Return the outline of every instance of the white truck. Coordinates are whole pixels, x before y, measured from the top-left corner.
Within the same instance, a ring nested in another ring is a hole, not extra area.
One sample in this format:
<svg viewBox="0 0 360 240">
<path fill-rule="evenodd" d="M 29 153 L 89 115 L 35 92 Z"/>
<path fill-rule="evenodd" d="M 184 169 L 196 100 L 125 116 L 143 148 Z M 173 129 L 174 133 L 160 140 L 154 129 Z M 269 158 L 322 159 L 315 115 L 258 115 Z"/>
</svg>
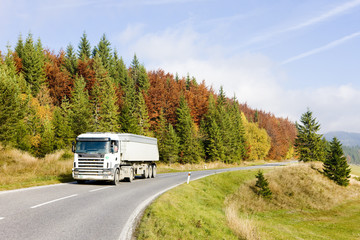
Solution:
<svg viewBox="0 0 360 240">
<path fill-rule="evenodd" d="M 140 175 L 144 178 L 154 178 L 157 172 L 156 163 L 159 159 L 159 155 L 157 143 L 158 139 L 139 135 L 124 133 L 106 133 L 96 132 L 94 133 L 87 133 L 79 135 L 73 145 L 72 149 L 74 153 L 74 163 L 72 171 L 73 178 L 79 183 L 83 183 L 87 180 L 98 180 L 111 181 L 111 184 L 118 185 L 121 180 L 126 179 L 130 182 L 134 179 L 135 175 Z"/>
</svg>

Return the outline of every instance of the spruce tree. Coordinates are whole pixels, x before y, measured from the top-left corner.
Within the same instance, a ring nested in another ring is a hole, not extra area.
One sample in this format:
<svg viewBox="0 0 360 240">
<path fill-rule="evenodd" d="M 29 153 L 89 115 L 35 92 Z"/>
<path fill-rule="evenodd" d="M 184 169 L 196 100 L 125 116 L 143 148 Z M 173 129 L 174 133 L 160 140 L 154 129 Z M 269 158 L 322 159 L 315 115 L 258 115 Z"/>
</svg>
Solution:
<svg viewBox="0 0 360 240">
<path fill-rule="evenodd" d="M 140 131 L 137 109 L 138 111 L 137 104 L 137 93 L 136 91 L 134 82 L 132 78 L 129 78 L 124 88 L 124 94 L 122 99 L 123 101 L 123 105 L 120 112 L 119 119 L 120 124 L 122 133 L 123 132 L 133 133 L 136 134 L 140 134 L 141 129 Z"/>
<path fill-rule="evenodd" d="M 211 94 L 209 97 L 209 102 L 208 111 L 202 123 L 202 128 L 205 133 L 205 137 L 204 142 L 205 152 L 208 160 L 213 161 L 217 160 L 222 161 L 225 159 L 225 150 L 223 144 L 221 130 L 218 124 L 218 114 L 216 106 L 215 101 Z"/>
<path fill-rule="evenodd" d="M 72 94 L 71 103 L 71 111 L 72 109 L 71 118 L 71 127 L 73 130 L 75 136 L 88 131 L 92 131 L 93 128 L 92 125 L 93 120 L 92 117 L 91 105 L 89 101 L 89 94 L 85 88 L 86 84 L 82 77 L 76 77 L 74 87 Z"/>
<path fill-rule="evenodd" d="M 296 122 L 296 127 L 298 132 L 296 137 L 295 142 L 296 151 L 299 156 L 299 160 L 304 162 L 313 161 L 324 161 L 325 153 L 323 144 L 321 138 L 323 136 L 317 133 L 320 129 L 320 125 L 312 115 L 312 113 L 308 108 L 308 111 L 301 116 L 301 124 Z"/>
<path fill-rule="evenodd" d="M 54 143 L 55 137 L 54 128 L 50 120 L 46 119 L 43 125 L 42 124 L 41 135 L 40 133 L 41 138 L 39 147 L 37 149 L 36 155 L 40 157 L 44 157 L 46 154 L 51 153 L 54 149 L 55 148 Z"/>
<path fill-rule="evenodd" d="M 161 110 L 159 120 L 159 125 L 156 137 L 157 137 L 158 141 L 159 151 L 159 156 L 161 161 L 167 163 L 174 163 L 178 161 L 179 155 L 179 139 L 174 128 L 173 127 L 171 123 L 167 123 L 163 113 Z"/>
<path fill-rule="evenodd" d="M 261 170 L 259 170 L 257 175 L 256 176 L 257 181 L 256 182 L 255 186 L 256 190 L 256 194 L 259 196 L 270 199 L 272 198 L 272 191 L 270 190 L 268 181 L 264 176 Z"/>
<path fill-rule="evenodd" d="M 112 78 L 117 86 L 125 87 L 127 80 L 129 76 L 128 75 L 127 69 L 121 57 L 119 58 L 117 51 L 115 50 L 111 59 L 111 66 L 109 70 L 109 73 Z"/>
<path fill-rule="evenodd" d="M 17 44 L 15 48 L 15 51 L 19 57 L 19 58 L 23 59 L 24 47 L 23 38 L 22 40 L 22 35 L 20 34 L 18 38 L 18 40 Z"/>
<path fill-rule="evenodd" d="M 14 142 L 18 129 L 19 125 L 19 121 L 23 118 L 23 112 L 24 112 L 20 95 L 20 88 L 17 83 L 17 80 L 15 76 L 9 76 L 6 65 L 2 65 L 0 62 L 0 141 L 5 142 Z"/>
<path fill-rule="evenodd" d="M 323 164 L 324 172 L 325 176 L 334 181 L 339 185 L 342 186 L 347 186 L 349 183 L 350 174 L 351 170 L 349 165 L 348 164 L 343 152 L 342 145 L 339 140 L 335 137 L 334 137 L 330 143 L 330 150 L 328 151 L 327 158 Z"/>
<path fill-rule="evenodd" d="M 33 96 L 36 96 L 45 80 L 44 63 L 44 56 L 42 52 L 42 48 L 40 39 L 34 46 L 33 38 L 31 34 L 29 34 L 26 40 L 23 51 L 23 56 L 22 60 L 23 68 L 22 68 L 25 80 L 29 83 Z"/>
<path fill-rule="evenodd" d="M 104 33 L 98 44 L 94 49 L 93 52 L 93 57 L 97 56 L 95 55 L 99 55 L 99 56 L 105 69 L 108 70 L 110 69 L 111 65 L 112 58 L 111 51 L 110 43 L 106 37 L 106 36 Z"/>
<path fill-rule="evenodd" d="M 117 123 L 118 108 L 116 103 L 117 101 L 117 97 L 116 95 L 113 81 L 103 66 L 101 58 L 96 54 L 94 61 L 94 68 L 96 80 L 97 81 L 93 90 L 93 97 L 94 112 L 95 126 L 95 130 L 101 132 L 118 132 L 118 121 Z"/>
<path fill-rule="evenodd" d="M 177 110 L 177 123 L 176 128 L 180 141 L 180 156 L 182 163 L 196 163 L 200 161 L 201 157 L 201 153 L 200 144 L 195 127 L 194 123 L 190 114 L 190 109 L 187 104 L 186 99 L 182 96 L 180 100 L 179 106 Z"/>
<path fill-rule="evenodd" d="M 142 135 L 149 135 L 149 130 L 150 126 L 148 112 L 146 103 L 144 98 L 142 92 L 138 92 L 137 95 L 137 110 L 135 115 L 137 118 L 140 131 L 141 136 Z"/>
<path fill-rule="evenodd" d="M 65 97 L 62 101 L 62 103 L 60 107 L 56 107 L 54 111 L 53 122 L 54 130 L 55 146 L 55 150 L 58 149 L 62 149 L 70 145 L 72 139 L 75 137 L 71 128 L 71 118 L 72 112 L 70 104 L 68 99 Z"/>
<path fill-rule="evenodd" d="M 77 63 L 77 58 L 75 53 L 74 48 L 71 44 L 69 44 L 66 49 L 66 55 L 65 62 L 65 66 L 69 73 L 73 76 L 76 74 L 78 64 Z"/>
<path fill-rule="evenodd" d="M 139 63 L 139 61 L 135 53 L 131 64 L 130 73 L 131 76 L 134 81 L 136 88 L 140 91 L 144 90 L 146 92 L 149 88 L 150 86 L 149 81 L 145 67 Z"/>
<path fill-rule="evenodd" d="M 88 59 L 90 58 L 91 54 L 91 46 L 87 38 L 87 34 L 84 32 L 81 38 L 80 42 L 78 46 L 78 55 L 79 59 L 83 60 Z"/>
</svg>

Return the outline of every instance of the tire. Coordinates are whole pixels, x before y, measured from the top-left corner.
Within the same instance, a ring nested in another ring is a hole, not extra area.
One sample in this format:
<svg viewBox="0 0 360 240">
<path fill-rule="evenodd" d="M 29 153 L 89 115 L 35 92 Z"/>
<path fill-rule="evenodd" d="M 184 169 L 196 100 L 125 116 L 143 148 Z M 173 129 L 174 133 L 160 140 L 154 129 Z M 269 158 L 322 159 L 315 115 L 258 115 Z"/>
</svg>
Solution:
<svg viewBox="0 0 360 240">
<path fill-rule="evenodd" d="M 119 180 L 119 176 L 120 172 L 118 168 L 115 172 L 114 176 L 114 180 L 111 182 L 113 186 L 114 185 L 119 185 L 120 181 Z"/>
<path fill-rule="evenodd" d="M 77 184 L 84 184 L 85 182 L 85 180 L 77 180 Z"/>
<path fill-rule="evenodd" d="M 134 177 L 134 173 L 132 168 L 131 167 L 130 173 L 130 177 L 126 180 L 129 180 L 127 181 L 131 183 L 133 181 Z"/>
<path fill-rule="evenodd" d="M 150 173 L 149 172 L 149 168 L 145 168 L 145 170 L 143 174 L 142 173 L 142 178 L 146 179 L 147 178 L 148 178 Z"/>
<path fill-rule="evenodd" d="M 152 178 L 155 178 L 157 174 L 157 169 L 156 165 L 153 165 L 152 168 Z"/>
<path fill-rule="evenodd" d="M 148 168 L 148 178 L 152 178 L 153 171 L 152 170 L 152 165 L 149 165 Z"/>
</svg>

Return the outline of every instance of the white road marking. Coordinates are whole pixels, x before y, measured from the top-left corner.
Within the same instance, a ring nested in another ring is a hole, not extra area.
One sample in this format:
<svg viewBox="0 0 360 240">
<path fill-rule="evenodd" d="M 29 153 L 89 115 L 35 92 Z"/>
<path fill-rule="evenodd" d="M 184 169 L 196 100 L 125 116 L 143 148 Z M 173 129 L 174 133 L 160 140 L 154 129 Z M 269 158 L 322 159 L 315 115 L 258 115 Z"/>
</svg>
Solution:
<svg viewBox="0 0 360 240">
<path fill-rule="evenodd" d="M 112 186 L 106 186 L 108 187 L 104 187 L 96 189 L 91 190 L 88 192 L 94 192 L 105 189 L 114 187 Z"/>
<path fill-rule="evenodd" d="M 67 196 L 62 198 L 57 199 L 43 203 L 30 207 L 31 208 L 33 209 L 39 207 L 52 203 L 66 199 L 73 197 L 78 196 L 78 194 L 74 194 L 74 195 Z"/>
<path fill-rule="evenodd" d="M 0 217 L 0 220 L 3 220 L 4 218 L 5 217 Z"/>
</svg>

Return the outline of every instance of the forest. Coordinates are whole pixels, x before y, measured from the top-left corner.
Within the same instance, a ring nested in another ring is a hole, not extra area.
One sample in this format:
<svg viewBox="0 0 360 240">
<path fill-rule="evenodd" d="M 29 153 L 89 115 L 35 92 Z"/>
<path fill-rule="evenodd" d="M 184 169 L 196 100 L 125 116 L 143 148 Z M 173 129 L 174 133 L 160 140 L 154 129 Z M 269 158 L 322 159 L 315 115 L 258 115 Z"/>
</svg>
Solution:
<svg viewBox="0 0 360 240">
<path fill-rule="evenodd" d="M 69 148 L 77 135 L 86 132 L 126 132 L 154 137 L 158 138 L 160 158 L 164 163 L 192 163 L 218 161 L 229 163 L 237 163 L 244 160 L 267 159 L 287 159 L 292 157 L 294 153 L 293 147 L 296 134 L 295 124 L 287 119 L 274 116 L 274 114 L 250 108 L 246 103 L 239 103 L 236 97 L 227 97 L 222 87 L 217 93 L 203 81 L 199 82 L 193 77 L 168 73 L 161 69 L 148 71 L 135 54 L 128 67 L 104 34 L 96 46 L 92 47 L 84 31 L 76 48 L 70 44 L 65 49 L 58 52 L 43 47 L 40 37 L 36 41 L 30 32 L 25 39 L 20 35 L 14 48 L 8 47 L 6 51 L 0 53 L 0 142 L 31 153 L 35 156 L 42 157 L 57 150 Z"/>
</svg>

